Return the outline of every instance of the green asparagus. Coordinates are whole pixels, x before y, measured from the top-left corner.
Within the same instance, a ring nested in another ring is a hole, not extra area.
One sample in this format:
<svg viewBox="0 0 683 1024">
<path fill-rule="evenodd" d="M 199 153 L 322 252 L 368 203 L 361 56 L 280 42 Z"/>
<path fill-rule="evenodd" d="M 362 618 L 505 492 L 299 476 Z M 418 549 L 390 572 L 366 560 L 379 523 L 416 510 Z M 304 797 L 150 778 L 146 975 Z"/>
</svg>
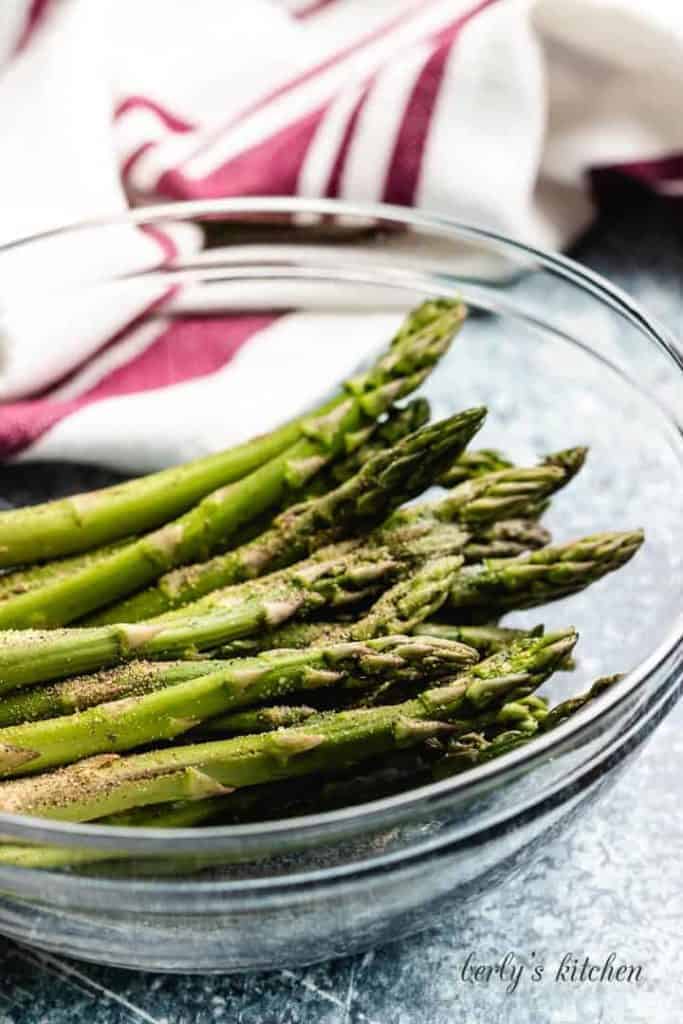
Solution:
<svg viewBox="0 0 683 1024">
<path fill-rule="evenodd" d="M 529 551 L 548 545 L 552 539 L 550 533 L 536 521 L 532 519 L 505 519 L 494 523 L 472 535 L 463 550 L 465 560 L 470 563 L 480 562 L 491 558 L 506 558 L 515 557 Z"/>
<path fill-rule="evenodd" d="M 623 566 L 638 550 L 644 540 L 642 530 L 626 532 L 601 533 L 561 545 L 549 546 L 516 559 L 492 561 L 479 566 L 465 567 L 456 578 L 449 600 L 450 608 L 480 608 L 486 616 L 509 609 L 528 608 L 574 594 L 605 575 Z"/>
<path fill-rule="evenodd" d="M 337 486 L 356 473 L 368 458 L 423 426 L 429 420 L 429 405 L 425 398 L 416 398 L 404 408 L 394 407 L 389 410 L 386 421 L 371 423 L 362 430 L 346 436 L 345 445 L 354 450 L 318 473 L 306 483 L 302 493 L 292 491 L 293 503 L 305 496 L 320 495 Z M 91 549 L 86 552 L 53 560 L 42 564 L 30 566 L 0 575 L 0 601 L 27 593 L 59 578 L 63 578 L 103 560 L 119 548 L 134 541 L 136 537 L 127 537 L 112 543 Z M 264 513 L 241 528 L 230 541 L 234 544 L 243 544 L 262 533 L 272 525 L 273 513 Z M 353 449 L 354 443 L 359 443 L 359 447 Z"/>
<path fill-rule="evenodd" d="M 541 727 L 545 732 L 562 724 L 592 701 L 596 699 L 624 678 L 623 674 L 614 674 L 597 679 L 587 692 L 559 703 L 544 716 L 541 722 Z"/>
<path fill-rule="evenodd" d="M 0 727 L 15 725 L 72 714 L 106 702 L 150 692 L 211 673 L 222 667 L 223 662 L 219 660 L 192 660 L 165 662 L 156 662 L 137 660 L 108 670 L 73 677 L 43 685 L 31 686 L 8 693 L 0 701 Z"/>
<path fill-rule="evenodd" d="M 333 490 L 287 509 L 275 519 L 270 529 L 243 545 L 203 563 L 186 566 L 161 576 L 154 586 L 108 608 L 88 620 L 88 624 L 105 624 L 117 622 L 134 622 L 158 616 L 173 608 L 187 604 L 214 590 L 279 569 L 329 543 L 359 531 L 372 528 L 403 502 L 417 495 L 432 483 L 440 468 L 464 447 L 483 422 L 486 410 L 477 408 L 425 427 L 399 441 L 394 447 L 381 449 L 352 477 Z"/>
<path fill-rule="evenodd" d="M 393 400 L 413 390 L 446 349 L 466 316 L 465 306 L 457 300 L 438 299 L 425 302 L 409 315 L 388 349 L 367 372 L 347 382 L 342 394 L 320 407 L 315 413 L 296 419 L 268 435 L 250 441 L 236 448 L 112 487 L 29 508 L 0 513 L 0 566 L 8 566 L 75 553 L 167 523 L 210 493 L 248 475 L 297 444 L 302 435 L 330 445 L 338 433 L 332 412 L 345 419 L 349 405 L 349 395 L 356 398 L 369 418 L 375 418 L 391 404 L 385 390 L 393 391 Z M 309 458 L 312 452 L 305 448 L 294 457 Z"/>
<path fill-rule="evenodd" d="M 366 373 L 346 383 L 347 395 L 324 414 L 307 420 L 301 428 L 305 436 L 246 477 L 212 492 L 187 513 L 84 569 L 0 604 L 0 627 L 26 628 L 56 626 L 66 624 L 149 584 L 170 568 L 209 556 L 246 522 L 280 502 L 291 484 L 299 487 L 344 447 L 345 437 L 383 413 L 394 401 L 418 387 L 447 348 L 465 313 L 460 303 L 437 303 L 417 320 L 427 319 L 427 325 L 420 330 L 400 332 L 389 350 Z"/>
<path fill-rule="evenodd" d="M 400 682 L 441 678 L 473 664 L 479 657 L 470 647 L 434 638 L 412 638 L 396 636 L 356 643 L 331 644 L 302 651 L 274 651 L 255 658 L 226 662 L 214 673 L 150 693 L 101 704 L 77 714 L 0 729 L 0 776 L 5 777 L 41 771 L 99 753 L 123 751 L 158 741 L 173 739 L 210 718 L 232 710 L 280 698 L 292 692 L 343 685 L 348 678 L 363 679 L 374 685 L 387 680 Z"/>
<path fill-rule="evenodd" d="M 450 684 L 421 692 L 417 698 L 397 705 L 330 714 L 310 731 L 306 725 L 258 735 L 164 749 L 130 755 L 102 754 L 52 772 L 0 784 L 0 812 L 41 816 L 83 822 L 143 805 L 220 795 L 234 789 L 332 769 L 401 747 L 419 744 L 432 735 L 437 736 L 448 732 L 447 720 L 467 709 L 478 711 L 525 685 L 534 690 L 568 654 L 576 642 L 576 632 L 569 630 L 521 641 L 472 668 Z"/>
<path fill-rule="evenodd" d="M 389 634 L 407 634 L 412 632 L 418 624 L 436 612 L 447 600 L 454 580 L 462 564 L 462 556 L 430 557 L 413 572 L 386 590 L 361 618 L 352 623 L 320 621 L 291 623 L 244 638 L 222 646 L 217 653 L 222 657 L 235 657 L 275 649 L 302 649 L 315 644 L 370 639 Z"/>
<path fill-rule="evenodd" d="M 115 668 L 39 686 L 32 686 L 8 693 L 0 703 L 0 727 L 56 717 L 88 709 L 104 702 L 147 693 L 213 672 L 222 667 L 222 661 L 149 662 L 137 660 Z M 428 560 L 402 583 L 397 584 L 386 592 L 386 598 L 371 609 L 377 628 L 377 635 L 408 632 L 413 624 L 432 614 L 446 601 L 453 579 L 463 561 L 458 555 Z M 305 644 L 370 638 L 368 631 L 356 637 L 347 629 L 336 623 L 321 631 L 314 626 Z M 235 657 L 264 649 L 256 638 L 251 644 L 246 638 L 241 645 L 236 641 L 233 651 L 228 644 L 224 656 Z M 302 644 L 271 643 L 270 647 L 302 647 Z M 385 619 L 380 622 L 378 616 L 383 609 Z"/>
<path fill-rule="evenodd" d="M 543 626 L 537 626 L 529 630 L 517 629 L 492 626 L 478 626 L 456 625 L 430 621 L 426 621 L 415 626 L 411 632 L 415 635 L 432 636 L 467 644 L 475 649 L 485 656 L 495 653 L 509 646 L 516 641 L 524 638 L 543 635 Z"/>
<path fill-rule="evenodd" d="M 568 720 L 590 702 L 600 696 L 624 676 L 618 674 L 598 679 L 586 693 L 562 702 L 548 711 L 543 701 L 536 697 L 535 704 L 529 705 L 532 698 L 527 698 L 518 704 L 526 703 L 532 712 L 520 720 L 520 709 L 510 704 L 504 705 L 497 714 L 492 717 L 505 726 L 512 725 L 513 729 L 505 728 L 494 733 L 491 739 L 475 731 L 450 739 L 446 743 L 444 755 L 435 763 L 433 777 L 439 779 L 470 769 L 507 753 L 530 742 L 539 731 L 547 732 Z M 481 723 L 474 721 L 475 729 Z"/>
<path fill-rule="evenodd" d="M 533 508 L 570 482 L 582 467 L 588 450 L 580 447 L 556 453 L 546 458 L 541 465 L 532 467 L 513 467 L 470 479 L 452 489 L 446 496 L 432 503 L 414 506 L 395 512 L 388 522 L 406 521 L 417 516 L 433 516 L 442 521 L 459 522 L 468 529 L 477 531 L 498 520 L 527 515 L 529 505 Z"/>
<path fill-rule="evenodd" d="M 548 731 L 566 720 L 621 679 L 618 675 L 598 680 L 586 694 L 563 702 L 548 712 L 546 700 L 534 695 L 513 704 L 507 703 L 488 717 L 496 720 L 497 731 L 488 741 L 485 735 L 492 727 L 484 725 L 484 733 L 480 732 L 484 716 L 460 724 L 472 727 L 442 739 L 429 739 L 415 747 L 363 761 L 360 765 L 311 778 L 303 777 L 241 789 L 228 795 L 139 807 L 98 820 L 99 824 L 132 827 L 161 828 L 179 828 L 210 824 L 232 824 L 278 816 L 318 813 L 383 797 L 473 768 L 532 740 L 538 731 Z M 64 847 L 41 847 L 4 843 L 0 848 L 0 863 L 26 868 L 76 867 L 86 864 L 130 857 L 126 851 L 80 850 Z M 529 715 L 519 709 L 521 704 L 529 709 Z"/>
<path fill-rule="evenodd" d="M 319 713 L 318 709 L 304 705 L 271 705 L 264 707 L 258 707 L 216 716 L 204 722 L 192 732 L 192 737 L 207 736 L 221 736 L 253 734 L 299 725 Z"/>
<path fill-rule="evenodd" d="M 202 610 L 163 622 L 138 623 L 50 630 L 10 630 L 0 634 L 0 693 L 36 683 L 100 669 L 140 658 L 153 660 L 186 659 L 235 639 L 278 625 L 295 616 L 302 616 L 329 608 L 346 608 L 376 595 L 426 559 L 449 554 L 461 546 L 460 532 L 447 525 L 438 529 L 428 528 L 421 539 L 414 531 L 410 544 L 390 550 L 376 545 L 348 550 L 344 544 L 334 545 L 312 558 L 253 583 L 254 591 L 237 597 L 228 589 L 228 595 L 214 594 Z"/>
<path fill-rule="evenodd" d="M 496 449 L 483 449 L 475 452 L 466 452 L 455 461 L 439 478 L 440 485 L 449 489 L 469 480 L 498 471 L 513 468 L 514 464 Z"/>
<path fill-rule="evenodd" d="M 306 484 L 302 498 L 319 496 L 337 487 L 360 471 L 367 461 L 386 448 L 395 446 L 398 442 L 427 424 L 430 417 L 430 407 L 426 398 L 419 397 L 414 399 L 404 407 L 395 406 L 388 411 L 385 421 L 373 422 L 354 436 L 354 440 L 359 443 L 347 454 L 324 468 Z"/>
<path fill-rule="evenodd" d="M 91 566 L 107 557 L 117 550 L 136 538 L 130 537 L 85 552 L 44 563 L 6 572 L 0 576 L 0 602 L 28 593 L 58 579 L 62 579 L 80 570 Z"/>
</svg>

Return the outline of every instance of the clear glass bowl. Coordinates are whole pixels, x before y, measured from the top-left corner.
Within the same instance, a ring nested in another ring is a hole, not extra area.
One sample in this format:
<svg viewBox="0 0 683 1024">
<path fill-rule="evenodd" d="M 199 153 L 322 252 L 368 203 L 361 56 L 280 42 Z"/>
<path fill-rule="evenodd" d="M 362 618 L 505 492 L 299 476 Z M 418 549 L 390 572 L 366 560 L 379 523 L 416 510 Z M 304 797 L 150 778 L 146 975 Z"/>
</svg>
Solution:
<svg viewBox="0 0 683 1024">
<path fill-rule="evenodd" d="M 173 294 L 167 316 L 210 310 L 215 315 L 268 310 L 398 311 L 426 296 L 461 292 L 472 312 L 461 337 L 425 387 L 436 417 L 482 402 L 491 409 L 480 443 L 500 446 L 520 460 L 573 444 L 589 444 L 592 452 L 582 476 L 555 501 L 547 522 L 558 537 L 644 525 L 648 542 L 630 565 L 585 592 L 535 613 L 510 615 L 510 621 L 579 627 L 578 670 L 552 680 L 553 698 L 577 692 L 600 673 L 629 670 L 621 684 L 554 732 L 471 773 L 380 801 L 321 815 L 254 825 L 173 831 L 106 828 L 0 815 L 0 832 L 9 840 L 113 851 L 119 859 L 62 871 L 0 867 L 0 932 L 46 949 L 108 964 L 172 971 L 227 971 L 303 964 L 353 952 L 416 930 L 445 913 L 457 928 L 457 910 L 527 869 L 534 856 L 559 830 L 568 828 L 614 779 L 677 699 L 683 668 L 682 568 L 683 546 L 683 365 L 670 338 L 625 295 L 576 263 L 437 216 L 394 208 L 268 198 L 187 203 L 139 211 L 128 217 L 51 233 L 0 250 L 2 280 L 16 284 L 14 304 L 30 303 L 38 282 L 43 302 L 87 318 L 102 288 L 125 301 L 139 289 Z M 156 267 L 133 256 L 124 235 L 169 224 L 176 237 L 194 237 L 193 246 Z"/>
</svg>

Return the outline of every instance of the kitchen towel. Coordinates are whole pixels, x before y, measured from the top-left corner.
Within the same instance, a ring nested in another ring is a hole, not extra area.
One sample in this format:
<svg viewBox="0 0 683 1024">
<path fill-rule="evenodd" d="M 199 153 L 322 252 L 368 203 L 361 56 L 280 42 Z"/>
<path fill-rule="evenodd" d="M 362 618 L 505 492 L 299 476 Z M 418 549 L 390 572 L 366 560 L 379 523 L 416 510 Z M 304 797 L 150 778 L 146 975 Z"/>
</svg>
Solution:
<svg viewBox="0 0 683 1024">
<path fill-rule="evenodd" d="M 683 5 L 664 0 L 358 0 L 69 0 L 13 0 L 0 6 L 0 196 L 0 458 L 69 459 L 105 464 L 125 471 L 147 471 L 242 439 L 307 407 L 381 343 L 399 320 L 395 311 L 357 314 L 308 313 L 195 316 L 178 312 L 178 292 L 144 275 L 109 302 L 106 284 L 94 286 L 75 303 L 69 289 L 76 281 L 101 281 L 124 270 L 152 270 L 188 259 L 202 247 L 202 234 L 173 220 L 142 229 L 126 223 L 102 232 L 54 236 L 27 248 L 12 241 L 69 223 L 123 213 L 130 206 L 197 198 L 288 195 L 388 202 L 438 211 L 550 249 L 564 247 L 591 223 L 597 197 L 628 177 L 666 196 L 677 209 L 683 201 Z"/>
</svg>

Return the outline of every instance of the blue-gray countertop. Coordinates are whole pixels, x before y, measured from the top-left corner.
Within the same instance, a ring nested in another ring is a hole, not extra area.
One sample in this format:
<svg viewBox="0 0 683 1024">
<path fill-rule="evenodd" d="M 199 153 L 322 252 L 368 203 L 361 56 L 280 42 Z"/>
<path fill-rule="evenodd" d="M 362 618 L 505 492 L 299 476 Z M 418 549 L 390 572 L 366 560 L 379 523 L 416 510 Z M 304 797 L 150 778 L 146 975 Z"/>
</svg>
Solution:
<svg viewBox="0 0 683 1024">
<path fill-rule="evenodd" d="M 683 1020 L 683 880 L 683 707 L 681 703 L 654 735 L 638 761 L 570 836 L 564 836 L 550 845 L 523 884 L 516 882 L 484 899 L 469 916 L 459 916 L 457 932 L 447 924 L 411 939 L 359 956 L 306 969 L 224 977 L 153 975 L 96 967 L 20 948 L 0 938 L 0 1024 L 273 1024 L 277 1022 L 296 1024 L 484 1024 L 497 1019 L 513 1024 L 673 1024 Z M 615 280 L 679 333 L 683 302 L 683 229 L 658 205 L 642 200 L 626 217 L 621 210 L 608 213 L 576 250 L 576 256 Z M 469 951 L 475 963 L 497 963 L 507 954 L 528 957 L 533 953 L 547 965 L 543 984 L 534 984 L 526 973 L 513 993 L 499 980 L 479 985 L 463 979 L 463 965 Z M 554 973 L 566 953 L 602 964 L 612 952 L 618 961 L 641 966 L 641 982 L 554 981 Z M 0 492 L 18 500 L 32 470 L 14 469 L 1 475 Z M 97 482 L 90 473 L 78 477 L 79 484 L 90 487 Z"/>
</svg>

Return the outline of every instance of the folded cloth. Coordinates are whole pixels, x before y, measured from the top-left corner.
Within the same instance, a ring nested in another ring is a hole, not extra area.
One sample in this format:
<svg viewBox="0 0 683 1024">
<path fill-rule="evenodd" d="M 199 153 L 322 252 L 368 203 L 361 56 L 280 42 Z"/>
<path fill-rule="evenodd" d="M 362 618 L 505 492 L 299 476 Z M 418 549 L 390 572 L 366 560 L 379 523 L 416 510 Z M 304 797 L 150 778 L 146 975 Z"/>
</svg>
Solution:
<svg viewBox="0 0 683 1024">
<path fill-rule="evenodd" d="M 0 191 L 4 198 L 0 244 L 67 223 L 123 213 L 130 206 L 179 199 L 288 194 L 417 205 L 491 228 L 543 247 L 563 247 L 587 226 L 594 214 L 595 187 L 608 191 L 624 175 L 683 203 L 683 7 L 665 0 L 368 0 L 146 0 L 15 0 L 0 6 Z M 167 223 L 144 229 L 124 223 L 102 235 L 54 236 L 27 248 L 0 248 L 0 457 L 27 459 L 77 459 L 134 471 L 149 470 L 241 439 L 307 407 L 384 340 L 398 319 L 391 309 L 368 316 L 330 312 L 199 316 L 184 313 L 175 290 L 161 285 L 154 274 L 141 277 L 112 303 L 105 280 L 119 269 L 155 269 L 198 251 L 202 236 L 187 225 Z M 84 279 L 100 282 L 75 305 L 67 284 Z M 63 274 L 63 289 L 41 292 L 49 268 L 50 281 Z"/>
</svg>

